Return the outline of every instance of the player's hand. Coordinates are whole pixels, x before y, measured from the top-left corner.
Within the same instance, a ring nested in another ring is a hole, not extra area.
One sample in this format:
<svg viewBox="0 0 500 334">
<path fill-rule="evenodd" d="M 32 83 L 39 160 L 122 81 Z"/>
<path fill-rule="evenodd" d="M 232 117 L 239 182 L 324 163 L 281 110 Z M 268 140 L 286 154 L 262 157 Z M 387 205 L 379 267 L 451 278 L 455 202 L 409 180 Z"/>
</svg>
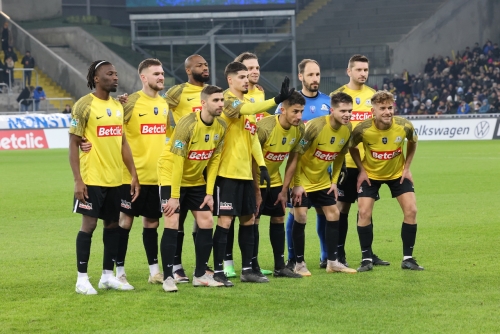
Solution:
<svg viewBox="0 0 500 334">
<path fill-rule="evenodd" d="M 261 86 L 257 84 L 255 84 L 254 87 L 258 89 L 258 90 L 263 92 L 264 90 L 265 89 Z"/>
<path fill-rule="evenodd" d="M 86 204 L 86 199 L 88 199 L 88 196 L 87 187 L 84 183 L 83 180 L 76 180 L 75 183 L 74 195 L 76 199 L 85 204 Z"/>
<path fill-rule="evenodd" d="M 268 190 L 269 189 L 271 184 L 270 176 L 266 166 L 259 166 L 260 174 L 260 185 L 264 185 L 264 182 L 266 182 L 266 186 Z"/>
<path fill-rule="evenodd" d="M 276 202 L 273 204 L 276 205 L 279 203 L 281 203 L 284 213 L 286 210 L 286 205 L 288 197 L 287 194 L 287 189 L 284 189 L 278 194 Z"/>
<path fill-rule="evenodd" d="M 335 197 L 335 199 L 337 202 L 338 194 L 337 184 L 333 183 L 332 183 L 330 188 L 327 193 L 328 195 L 332 193 L 333 190 Z"/>
<path fill-rule="evenodd" d="M 338 184 L 343 184 L 343 182 L 347 179 L 348 173 L 348 171 L 345 162 L 344 162 L 341 168 L 341 170 L 338 181 Z"/>
<path fill-rule="evenodd" d="M 364 169 L 360 171 L 359 172 L 357 180 L 357 189 L 359 193 L 360 187 L 361 189 L 361 185 L 365 180 L 370 187 L 371 185 L 371 183 L 365 170 Z"/>
<path fill-rule="evenodd" d="M 130 196 L 131 194 L 132 198 L 131 202 L 134 202 L 137 198 L 139 195 L 140 191 L 140 187 L 139 180 L 135 177 L 133 177 L 131 183 Z"/>
<path fill-rule="evenodd" d="M 407 179 L 413 184 L 412 174 L 410 170 L 408 169 L 404 169 L 401 177 L 400 184 L 402 184 L 405 178 L 406 179 Z"/>
<path fill-rule="evenodd" d="M 307 194 L 305 190 L 302 186 L 294 186 L 292 190 L 292 204 L 297 204 L 301 205 L 302 195 L 306 196 L 307 198 Z"/>
<path fill-rule="evenodd" d="M 213 197 L 212 195 L 207 194 L 204 199 L 203 203 L 201 204 L 199 208 L 202 209 L 206 204 L 209 207 L 211 212 L 213 212 L 213 206 L 214 202 Z"/>
<path fill-rule="evenodd" d="M 84 137 L 82 137 L 82 142 L 81 140 L 80 148 L 82 152 L 86 153 L 90 152 L 90 151 L 92 147 L 92 143 L 88 141 L 88 139 Z"/>
<path fill-rule="evenodd" d="M 286 100 L 292 95 L 295 90 L 295 88 L 289 88 L 290 80 L 286 75 L 285 78 L 282 84 L 279 95 L 277 95 L 274 99 L 276 104 L 278 105 L 282 102 Z"/>
<path fill-rule="evenodd" d="M 259 189 L 255 191 L 256 195 L 256 212 L 258 213 L 260 209 L 261 205 L 263 201 L 262 195 L 261 194 L 260 189 Z"/>
<path fill-rule="evenodd" d="M 128 95 L 129 94 L 125 93 L 122 95 L 118 95 L 117 97 L 120 103 L 123 104 L 127 103 L 128 101 Z"/>
<path fill-rule="evenodd" d="M 163 207 L 163 213 L 168 217 L 172 216 L 175 212 L 180 206 L 179 201 L 179 199 L 175 198 L 170 198 L 167 202 Z"/>
</svg>

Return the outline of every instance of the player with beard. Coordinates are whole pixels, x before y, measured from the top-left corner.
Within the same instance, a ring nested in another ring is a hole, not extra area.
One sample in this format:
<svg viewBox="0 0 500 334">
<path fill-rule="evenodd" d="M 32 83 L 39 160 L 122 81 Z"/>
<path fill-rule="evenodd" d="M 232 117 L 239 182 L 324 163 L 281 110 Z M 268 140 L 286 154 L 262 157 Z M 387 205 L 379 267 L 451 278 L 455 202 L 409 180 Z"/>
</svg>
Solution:
<svg viewBox="0 0 500 334">
<path fill-rule="evenodd" d="M 124 113 L 121 104 L 110 97 L 110 92 L 115 92 L 118 84 L 118 76 L 115 68 L 109 61 L 99 60 L 91 63 L 87 77 L 87 86 L 95 91 L 79 99 L 73 109 L 70 127 L 69 159 L 75 182 L 74 189 L 74 206 L 73 211 L 82 214 L 82 224 L 76 240 L 76 249 L 78 276 L 75 291 L 80 294 L 90 295 L 98 293 L 90 283 L 87 271 L 93 233 L 97 225 L 97 220 L 102 219 L 104 224 L 103 235 L 104 252 L 103 259 L 103 272 L 98 286 L 102 289 L 133 290 L 132 286 L 123 283 L 113 276 L 114 260 L 117 254 L 119 238 L 118 225 L 120 210 L 120 187 L 122 183 L 122 163 L 126 166 L 131 176 L 131 183 L 128 189 L 131 196 L 131 203 L 136 200 L 140 192 L 139 182 L 130 147 L 122 130 Z M 94 147 L 89 153 L 83 152 L 79 155 L 79 147 L 84 137 L 93 142 Z"/>
<path fill-rule="evenodd" d="M 353 100 L 353 109 L 351 118 L 351 122 L 353 129 L 361 122 L 372 117 L 372 111 L 371 98 L 376 91 L 365 84 L 368 78 L 369 72 L 369 61 L 367 57 L 362 55 L 357 54 L 352 56 L 348 63 L 347 73 L 350 82 L 330 94 L 331 95 L 341 92 L 345 93 L 351 96 Z M 358 199 L 357 184 L 358 170 L 349 152 L 345 159 L 346 172 L 341 175 L 341 181 L 338 186 L 339 195 L 337 205 L 340 211 L 339 226 L 338 259 L 346 266 L 348 266 L 344 247 L 348 229 L 348 216 L 351 205 Z M 371 258 L 374 265 L 388 266 L 390 263 L 381 259 L 374 252 Z M 361 157 L 365 157 L 363 147 L 360 143 L 358 147 Z"/>
<path fill-rule="evenodd" d="M 320 67 L 317 61 L 310 59 L 303 59 L 298 65 L 298 77 L 302 84 L 302 88 L 301 92 L 306 101 L 302 118 L 305 123 L 320 116 L 327 116 L 330 112 L 330 98 L 325 94 L 319 91 L 321 76 Z M 320 207 L 316 207 L 317 217 L 317 222 L 316 226 L 317 232 L 320 242 L 320 248 L 321 252 L 320 259 L 320 268 L 326 268 L 327 260 L 327 253 L 325 239 L 326 218 Z M 293 209 L 291 209 L 288 216 L 286 224 L 286 233 L 288 248 L 288 265 L 289 269 L 293 270 L 294 266 L 294 260 L 295 256 L 292 239 L 292 230 L 294 219 Z M 275 113 L 279 113 L 280 105 Z"/>
</svg>

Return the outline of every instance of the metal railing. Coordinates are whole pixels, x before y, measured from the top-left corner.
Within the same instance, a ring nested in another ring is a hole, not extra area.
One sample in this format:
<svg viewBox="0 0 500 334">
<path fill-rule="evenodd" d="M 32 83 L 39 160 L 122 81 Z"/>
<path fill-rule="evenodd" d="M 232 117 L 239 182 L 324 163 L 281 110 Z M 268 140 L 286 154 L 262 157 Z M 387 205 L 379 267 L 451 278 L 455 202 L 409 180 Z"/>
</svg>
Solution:
<svg viewBox="0 0 500 334">
<path fill-rule="evenodd" d="M 21 71 L 23 72 L 22 77 L 22 88 L 26 87 L 26 72 L 30 72 L 35 73 L 35 81 L 34 79 L 35 84 L 33 86 L 33 73 L 31 80 L 30 85 L 35 87 L 39 85 L 38 83 L 39 81 L 39 75 L 37 71 L 33 68 L 14 68 L 14 71 Z"/>
<path fill-rule="evenodd" d="M 63 111 L 66 103 L 63 103 L 63 101 L 74 102 L 73 98 L 67 97 L 62 98 L 46 98 L 42 100 L 38 100 L 38 105 L 33 98 L 29 99 L 23 99 L 18 102 L 19 108 L 18 107 L 19 112 L 27 112 L 25 113 L 34 112 L 45 112 L 54 111 L 54 109 L 58 110 L 59 112 Z M 55 106 L 51 108 L 50 107 L 52 101 L 59 101 L 59 108 Z M 30 101 L 27 106 L 21 103 Z"/>
</svg>

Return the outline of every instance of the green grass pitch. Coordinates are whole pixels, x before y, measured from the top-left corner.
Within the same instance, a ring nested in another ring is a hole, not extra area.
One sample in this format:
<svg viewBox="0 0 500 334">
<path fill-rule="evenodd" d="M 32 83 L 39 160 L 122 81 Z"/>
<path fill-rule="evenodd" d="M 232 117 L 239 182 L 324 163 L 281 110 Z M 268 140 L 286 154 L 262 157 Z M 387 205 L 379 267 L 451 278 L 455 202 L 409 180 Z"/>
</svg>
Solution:
<svg viewBox="0 0 500 334">
<path fill-rule="evenodd" d="M 80 224 L 80 216 L 71 213 L 73 184 L 66 150 L 0 152 L 0 333 L 24 332 L 163 333 L 251 333 L 255 332 L 284 333 L 308 332 L 315 333 L 349 332 L 354 333 L 499 333 L 500 286 L 499 251 L 500 141 L 451 142 L 420 142 L 412 168 L 417 196 L 418 214 L 418 232 L 414 255 L 425 268 L 424 272 L 411 272 L 400 269 L 402 247 L 400 237 L 402 213 L 386 187 L 381 191 L 382 199 L 376 203 L 374 214 L 374 250 L 381 258 L 391 261 L 391 266 L 353 275 L 329 274 L 319 269 L 319 246 L 315 228 L 315 214 L 310 211 L 306 234 L 306 258 L 313 277 L 294 280 L 270 278 L 270 284 L 244 284 L 235 279 L 235 287 L 230 289 L 193 288 L 190 284 L 180 285 L 178 294 L 165 294 L 159 285 L 147 285 L 148 269 L 142 242 L 142 223 L 137 219 L 131 233 L 126 268 L 129 280 L 136 290 L 130 292 L 102 291 L 96 296 L 80 296 L 73 291 L 76 280 L 75 240 Z M 94 233 L 89 273 L 96 289 L 101 272 L 102 254 L 102 223 Z M 360 256 L 354 209 L 351 214 L 347 245 L 347 258 L 352 266 L 357 266 Z M 261 226 L 260 263 L 263 268 L 272 269 L 272 256 L 268 233 L 268 219 L 263 219 Z M 194 265 L 191 215 L 187 222 L 183 261 L 188 273 L 192 275 Z M 236 244 L 234 254 L 240 254 Z M 236 258 L 237 269 L 241 262 Z"/>
</svg>

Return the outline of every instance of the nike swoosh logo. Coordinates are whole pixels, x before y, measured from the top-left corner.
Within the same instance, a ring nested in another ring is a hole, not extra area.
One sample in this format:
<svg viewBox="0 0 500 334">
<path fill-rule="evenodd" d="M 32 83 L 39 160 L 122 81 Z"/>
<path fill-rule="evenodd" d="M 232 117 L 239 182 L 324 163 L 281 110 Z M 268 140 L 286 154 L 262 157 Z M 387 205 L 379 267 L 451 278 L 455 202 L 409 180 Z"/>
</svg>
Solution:
<svg viewBox="0 0 500 334">
<path fill-rule="evenodd" d="M 196 99 L 194 98 L 187 98 L 187 101 L 190 101 Z"/>
<path fill-rule="evenodd" d="M 270 146 L 275 146 L 277 144 L 270 144 Z"/>
<path fill-rule="evenodd" d="M 318 145 L 324 145 L 326 143 L 318 143 Z"/>
<path fill-rule="evenodd" d="M 191 144 L 196 144 L 198 142 L 191 142 Z"/>
<path fill-rule="evenodd" d="M 96 116 L 96 118 L 97 120 L 105 116 Z"/>
<path fill-rule="evenodd" d="M 147 115 L 147 113 L 145 114 L 139 114 L 139 118 L 140 117 Z"/>
</svg>

